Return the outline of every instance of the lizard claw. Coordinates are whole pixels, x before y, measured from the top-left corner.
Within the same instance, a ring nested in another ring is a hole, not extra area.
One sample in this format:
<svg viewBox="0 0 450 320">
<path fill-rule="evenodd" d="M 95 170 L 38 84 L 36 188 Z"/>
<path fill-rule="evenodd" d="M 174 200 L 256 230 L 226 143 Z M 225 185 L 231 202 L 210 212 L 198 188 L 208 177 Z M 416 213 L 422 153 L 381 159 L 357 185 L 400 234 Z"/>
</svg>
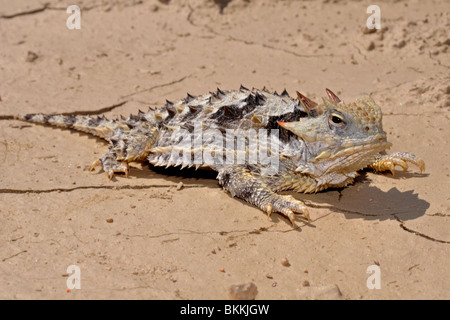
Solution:
<svg viewBox="0 0 450 320">
<path fill-rule="evenodd" d="M 408 170 L 408 163 L 411 163 L 415 165 L 419 168 L 421 173 L 425 170 L 425 165 L 424 161 L 414 155 L 410 153 L 402 152 L 399 152 L 388 155 L 382 155 L 375 160 L 370 166 L 372 168 L 379 172 L 386 171 L 390 171 L 393 176 L 396 174 L 394 170 L 395 166 L 401 166 L 404 172 Z"/>
<path fill-rule="evenodd" d="M 267 214 L 269 218 L 270 218 L 270 217 L 272 213 L 273 208 L 272 203 L 271 205 L 270 203 L 266 206 L 265 211 Z"/>
<path fill-rule="evenodd" d="M 272 198 L 269 203 L 265 206 L 264 210 L 268 215 L 269 218 L 273 212 L 278 212 L 286 216 L 290 221 L 293 227 L 295 228 L 295 213 L 302 214 L 309 223 L 310 221 L 310 216 L 308 211 L 304 203 L 296 199 L 290 195 L 284 196 L 280 195 L 276 195 L 276 197 Z"/>
<path fill-rule="evenodd" d="M 119 173 L 124 173 L 127 178 L 129 175 L 129 166 L 127 162 L 123 161 L 124 162 L 110 161 L 102 161 L 102 159 L 98 159 L 91 164 L 90 171 L 94 171 L 96 167 L 100 165 L 103 165 L 103 169 L 107 174 L 109 180 L 112 180 L 115 174 L 116 173 L 121 172 Z"/>
<path fill-rule="evenodd" d="M 119 173 L 124 173 L 127 178 L 128 178 L 129 174 L 129 167 L 127 162 L 121 162 L 119 166 L 115 166 L 109 169 L 107 172 L 108 177 L 111 181 L 115 174 L 116 173 L 121 172 Z"/>
<path fill-rule="evenodd" d="M 101 161 L 99 160 L 97 160 L 93 162 L 89 170 L 91 171 L 91 172 L 95 170 L 95 168 L 101 164 Z"/>
</svg>

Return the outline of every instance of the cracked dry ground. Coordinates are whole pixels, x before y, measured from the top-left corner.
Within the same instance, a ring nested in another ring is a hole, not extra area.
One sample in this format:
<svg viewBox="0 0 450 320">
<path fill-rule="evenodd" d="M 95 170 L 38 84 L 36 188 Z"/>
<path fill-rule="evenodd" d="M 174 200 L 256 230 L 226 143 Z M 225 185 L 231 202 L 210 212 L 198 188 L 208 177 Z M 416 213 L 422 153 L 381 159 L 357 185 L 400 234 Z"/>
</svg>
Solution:
<svg viewBox="0 0 450 320">
<path fill-rule="evenodd" d="M 166 4 L 158 1 L 81 1 L 82 30 L 67 30 L 67 1 L 2 1 L 0 8 L 0 158 L 0 298 L 153 298 L 167 299 L 226 298 L 229 285 L 252 282 L 258 286 L 258 299 L 311 298 L 377 299 L 390 298 L 450 298 L 449 269 L 449 94 L 449 1 L 378 1 L 382 14 L 382 30 L 371 34 L 363 31 L 368 3 L 348 1 L 322 2 L 285 1 L 281 2 L 235 0 L 228 2 L 172 0 Z M 12 121 L 9 116 L 16 113 L 43 112 L 104 114 L 112 118 L 183 97 L 186 93 L 199 94 L 221 88 L 234 89 L 241 85 L 300 92 L 319 100 L 327 86 L 347 101 L 369 92 L 384 109 L 384 125 L 395 151 L 409 151 L 422 157 L 428 166 L 424 174 L 397 171 L 395 177 L 365 171 L 353 186 L 311 195 L 292 194 L 309 205 L 313 222 L 307 226 L 300 221 L 294 231 L 286 219 L 274 214 L 270 220 L 259 210 L 229 196 L 218 185 L 213 174 L 191 171 L 155 170 L 145 165 L 133 165 L 129 180 L 121 176 L 110 182 L 103 173 L 92 174 L 85 168 L 107 149 L 104 143 L 86 135 Z M 81 268 L 81 289 L 66 293 L 67 266 L 74 264 Z M 380 265 L 381 290 L 369 290 L 366 285 L 368 265 Z M 341 295 L 323 289 L 338 285 Z M 185 188 L 176 190 L 181 180 Z M 290 266 L 281 265 L 286 257 Z"/>
</svg>

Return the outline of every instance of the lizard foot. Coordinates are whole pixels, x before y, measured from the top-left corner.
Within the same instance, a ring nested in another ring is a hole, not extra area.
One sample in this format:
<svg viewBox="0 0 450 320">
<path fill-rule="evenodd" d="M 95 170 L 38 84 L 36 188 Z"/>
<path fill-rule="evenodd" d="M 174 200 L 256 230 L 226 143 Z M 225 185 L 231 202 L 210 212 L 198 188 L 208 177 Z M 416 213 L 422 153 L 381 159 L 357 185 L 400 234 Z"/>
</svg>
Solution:
<svg viewBox="0 0 450 320">
<path fill-rule="evenodd" d="M 100 159 L 94 161 L 90 168 L 90 171 L 93 171 L 97 166 L 102 165 L 103 165 L 103 169 L 107 174 L 109 179 L 112 180 L 116 172 L 117 173 L 124 173 L 127 178 L 129 174 L 129 167 L 128 163 L 124 161 L 120 162 L 114 159 L 108 157 L 108 158 L 104 156 Z"/>
<path fill-rule="evenodd" d="M 278 212 L 288 217 L 294 228 L 295 226 L 294 213 L 298 213 L 304 216 L 309 223 L 310 221 L 310 216 L 306 207 L 303 202 L 296 199 L 290 195 L 284 196 L 280 195 L 276 195 L 276 197 L 273 197 L 267 205 L 262 209 L 267 213 L 269 218 L 273 212 Z"/>
<path fill-rule="evenodd" d="M 399 166 L 403 168 L 403 171 L 407 171 L 408 167 L 408 163 L 411 163 L 415 165 L 419 168 L 421 173 L 425 170 L 425 165 L 424 161 L 414 155 L 410 153 L 402 152 L 399 152 L 388 155 L 380 155 L 374 162 L 369 165 L 369 167 L 379 172 L 386 171 L 390 171 L 393 176 L 396 174 L 394 170 L 395 166 Z"/>
</svg>

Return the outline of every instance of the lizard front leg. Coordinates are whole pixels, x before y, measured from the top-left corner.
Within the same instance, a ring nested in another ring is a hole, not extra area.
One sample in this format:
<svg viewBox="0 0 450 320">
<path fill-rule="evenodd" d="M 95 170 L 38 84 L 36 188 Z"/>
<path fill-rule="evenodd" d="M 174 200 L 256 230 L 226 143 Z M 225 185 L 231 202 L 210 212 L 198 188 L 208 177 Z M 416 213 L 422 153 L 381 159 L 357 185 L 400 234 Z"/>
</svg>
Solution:
<svg viewBox="0 0 450 320">
<path fill-rule="evenodd" d="M 396 174 L 394 170 L 395 166 L 399 166 L 403 168 L 403 171 L 407 171 L 408 167 L 408 163 L 412 163 L 418 167 L 422 173 L 425 169 L 425 165 L 424 161 L 419 158 L 411 153 L 403 152 L 398 152 L 393 154 L 385 155 L 378 155 L 374 161 L 370 163 L 368 167 L 375 170 L 379 172 L 390 171 L 392 175 Z"/>
<path fill-rule="evenodd" d="M 289 195 L 285 196 L 276 194 L 264 180 L 260 175 L 251 171 L 244 166 L 235 165 L 222 168 L 218 175 L 219 184 L 226 190 L 230 192 L 232 196 L 242 199 L 260 208 L 270 216 L 272 212 L 277 212 L 287 216 L 295 228 L 294 213 L 301 213 L 309 222 L 310 218 L 305 204 Z"/>
</svg>

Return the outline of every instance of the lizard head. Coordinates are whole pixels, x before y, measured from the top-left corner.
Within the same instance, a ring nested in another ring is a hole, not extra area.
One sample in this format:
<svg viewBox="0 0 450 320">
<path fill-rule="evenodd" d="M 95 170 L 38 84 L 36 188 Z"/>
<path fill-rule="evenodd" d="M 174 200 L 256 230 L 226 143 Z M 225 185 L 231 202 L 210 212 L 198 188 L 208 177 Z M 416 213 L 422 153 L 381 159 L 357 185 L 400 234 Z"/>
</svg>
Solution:
<svg viewBox="0 0 450 320">
<path fill-rule="evenodd" d="M 307 163 L 299 164 L 297 172 L 307 173 L 317 176 L 332 173 L 346 174 L 362 169 L 380 152 L 390 147 L 391 143 L 387 142 L 386 135 L 382 127 L 382 115 L 380 107 L 368 96 L 363 97 L 350 104 L 346 104 L 327 88 L 328 99 L 324 99 L 320 105 L 314 102 L 297 92 L 298 97 L 308 116 L 299 121 L 291 122 L 278 122 L 280 126 L 294 133 L 299 139 L 303 140 L 309 153 Z"/>
</svg>

